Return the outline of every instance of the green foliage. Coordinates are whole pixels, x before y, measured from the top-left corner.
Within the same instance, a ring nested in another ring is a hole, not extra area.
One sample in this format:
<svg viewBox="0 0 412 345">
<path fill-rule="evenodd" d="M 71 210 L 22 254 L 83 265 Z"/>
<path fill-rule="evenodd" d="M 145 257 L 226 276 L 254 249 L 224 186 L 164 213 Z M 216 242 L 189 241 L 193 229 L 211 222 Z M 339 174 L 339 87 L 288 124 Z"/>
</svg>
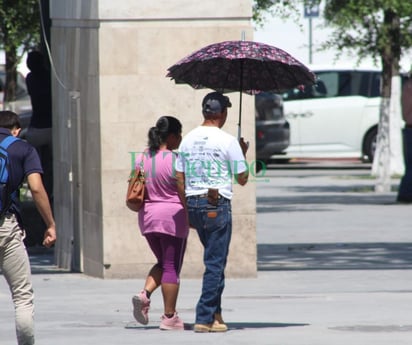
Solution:
<svg viewBox="0 0 412 345">
<path fill-rule="evenodd" d="M 273 15 L 274 14 L 273 7 L 279 1 L 273 0 L 255 0 L 252 7 L 253 13 L 253 20 L 256 24 L 261 25 L 263 24 L 265 14 L 269 14 Z"/>
<path fill-rule="evenodd" d="M 297 23 L 301 15 L 304 5 L 319 4 L 321 0 L 254 0 L 252 9 L 253 11 L 253 15 L 252 17 L 255 24 L 259 26 L 263 26 L 265 21 L 265 16 L 269 15 L 284 18 L 292 17 Z"/>
<path fill-rule="evenodd" d="M 0 48 L 4 49 L 6 58 L 6 78 L 4 100 L 6 102 L 15 100 L 16 80 L 17 75 L 16 70 L 24 53 L 38 44 L 40 40 L 40 17 L 39 0 L 0 0 Z"/>
<path fill-rule="evenodd" d="M 333 28 L 333 33 L 328 41 L 323 44 L 323 48 L 333 47 L 341 51 L 347 49 L 355 50 L 358 54 L 360 60 L 367 56 L 371 56 L 376 60 L 381 59 L 385 60 L 388 54 L 392 54 L 392 59 L 399 60 L 402 52 L 412 47 L 412 2 L 403 0 L 326 0 L 324 16 L 326 22 L 326 26 Z"/>
<path fill-rule="evenodd" d="M 332 28 L 333 32 L 328 40 L 322 44 L 322 49 L 334 48 L 339 51 L 348 50 L 355 52 L 360 61 L 367 56 L 371 56 L 376 61 L 388 54 L 389 47 L 395 59 L 399 59 L 402 53 L 412 47 L 412 1 L 400 0 L 323 0 L 325 8 L 324 13 L 325 27 Z M 309 4 L 318 0 L 254 0 L 253 11 L 253 19 L 257 25 L 263 26 L 265 14 L 287 17 L 293 15 L 302 10 L 304 4 Z"/>
<path fill-rule="evenodd" d="M 412 46 L 412 1 L 408 0 L 323 0 L 324 8 L 323 16 L 325 21 L 324 27 L 332 29 L 332 33 L 327 41 L 321 45 L 321 50 L 333 48 L 340 52 L 345 50 L 358 57 L 358 63 L 366 57 L 372 57 L 374 61 L 382 63 L 382 93 L 383 97 L 389 97 L 391 93 L 391 76 L 399 74 L 399 63 L 401 58 Z M 264 13 L 286 16 L 295 13 L 299 6 L 307 5 L 318 0 L 254 0 L 253 14 L 256 24 L 261 26 L 264 21 Z"/>
<path fill-rule="evenodd" d="M 38 0 L 0 0 L 0 47 L 6 51 L 6 52 L 17 48 L 22 48 L 23 52 L 37 45 L 40 40 L 40 19 Z"/>
</svg>

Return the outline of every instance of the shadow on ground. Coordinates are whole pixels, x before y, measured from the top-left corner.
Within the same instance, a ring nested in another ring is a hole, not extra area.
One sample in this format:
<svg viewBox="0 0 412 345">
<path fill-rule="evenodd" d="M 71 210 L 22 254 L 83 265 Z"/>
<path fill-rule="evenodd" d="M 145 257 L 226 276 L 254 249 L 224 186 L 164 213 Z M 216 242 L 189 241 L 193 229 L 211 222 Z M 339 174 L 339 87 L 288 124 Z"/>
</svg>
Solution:
<svg viewBox="0 0 412 345">
<path fill-rule="evenodd" d="M 54 262 L 54 249 L 52 248 L 49 249 L 44 247 L 37 246 L 35 247 L 28 247 L 27 250 L 29 255 L 32 273 L 33 274 L 52 274 L 71 273 L 71 271 L 57 267 Z"/>
<path fill-rule="evenodd" d="M 257 244 L 258 271 L 285 270 L 317 270 L 378 269 L 412 269 L 412 243 L 328 243 L 324 244 L 306 243 L 302 244 Z M 345 194 L 345 190 L 349 192 L 354 187 L 341 188 L 318 186 L 298 187 L 301 194 L 275 197 L 258 197 L 258 213 L 281 211 L 302 211 L 306 205 L 324 205 L 324 211 L 328 210 L 331 204 L 358 204 L 365 205 L 388 204 L 398 205 L 393 200 L 393 195 L 377 195 L 373 193 L 361 193 L 357 195 L 349 193 Z M 43 273 L 67 273 L 68 271 L 57 268 L 54 264 L 54 250 L 45 248 L 41 244 L 45 227 L 33 202 L 22 202 L 23 221 L 26 228 L 27 237 L 25 241 L 30 258 L 33 274 Z M 313 195 L 314 190 L 326 193 L 325 195 Z M 327 194 L 331 192 L 337 194 Z"/>
<path fill-rule="evenodd" d="M 412 243 L 328 243 L 324 244 L 306 243 L 301 244 L 258 244 L 257 248 L 258 256 L 258 270 L 262 271 L 281 270 L 352 270 L 357 269 L 361 270 L 368 269 L 412 269 Z"/>
<path fill-rule="evenodd" d="M 261 197 L 257 197 L 257 213 L 288 212 L 299 212 L 311 210 L 306 207 L 309 205 L 315 206 L 317 211 L 328 211 L 334 209 L 334 205 L 361 205 L 365 206 L 372 205 L 385 205 L 389 207 L 394 206 L 399 206 L 400 204 L 396 202 L 396 198 L 392 195 L 368 193 L 334 192 L 326 192 L 322 193 L 321 187 L 319 187 L 317 195 L 308 191 L 298 195 L 288 195 Z"/>
<path fill-rule="evenodd" d="M 225 324 L 228 326 L 228 331 L 232 331 L 250 329 L 272 328 L 276 328 L 297 327 L 307 326 L 310 324 L 304 323 L 286 323 L 264 322 L 230 322 Z M 160 328 L 157 326 L 143 326 L 133 322 L 126 325 L 125 328 L 127 329 L 150 330 L 157 330 Z M 185 323 L 183 329 L 193 331 L 193 325 Z"/>
</svg>

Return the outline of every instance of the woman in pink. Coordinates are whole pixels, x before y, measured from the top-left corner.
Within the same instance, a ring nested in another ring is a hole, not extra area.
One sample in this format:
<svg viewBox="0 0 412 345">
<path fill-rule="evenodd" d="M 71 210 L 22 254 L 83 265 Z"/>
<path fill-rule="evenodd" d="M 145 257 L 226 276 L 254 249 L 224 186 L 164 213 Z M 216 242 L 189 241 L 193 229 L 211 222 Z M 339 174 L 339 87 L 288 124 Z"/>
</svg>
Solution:
<svg viewBox="0 0 412 345">
<path fill-rule="evenodd" d="M 164 314 L 161 318 L 160 330 L 183 330 L 185 326 L 175 310 L 179 287 L 179 275 L 182 265 L 189 228 L 187 219 L 187 215 L 184 205 L 184 195 L 179 195 L 175 176 L 174 165 L 176 155 L 172 150 L 178 148 L 181 140 L 182 125 L 176 118 L 169 116 L 163 116 L 157 122 L 155 127 L 150 128 L 148 135 L 148 149 L 136 161 L 136 167 L 140 166 L 142 158 L 146 177 L 145 202 L 138 214 L 139 226 L 157 260 L 156 264 L 151 268 L 145 282 L 144 289 L 132 298 L 134 318 L 140 323 L 146 325 L 148 321 L 148 313 L 150 305 L 150 297 L 154 290 L 160 286 L 162 291 L 164 307 Z"/>
</svg>

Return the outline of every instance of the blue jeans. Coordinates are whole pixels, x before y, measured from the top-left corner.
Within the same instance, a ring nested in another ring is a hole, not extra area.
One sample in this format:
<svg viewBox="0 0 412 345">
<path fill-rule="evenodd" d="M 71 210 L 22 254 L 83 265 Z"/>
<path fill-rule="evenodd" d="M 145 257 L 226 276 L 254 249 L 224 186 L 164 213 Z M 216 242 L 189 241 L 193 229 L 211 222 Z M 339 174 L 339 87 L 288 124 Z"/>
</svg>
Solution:
<svg viewBox="0 0 412 345">
<path fill-rule="evenodd" d="M 403 143 L 405 171 L 404 175 L 401 180 L 399 186 L 397 200 L 402 202 L 412 202 L 412 128 L 403 128 Z"/>
<path fill-rule="evenodd" d="M 225 284 L 225 278 L 224 271 L 226 266 L 232 230 L 232 219 L 231 204 L 230 200 L 223 198 L 219 198 L 217 207 L 210 205 L 205 197 L 188 197 L 187 202 L 190 224 L 195 227 L 204 248 L 204 259 L 205 271 L 203 277 L 202 292 L 196 308 L 196 323 L 201 324 L 209 324 L 214 322 L 214 313 L 221 313 L 221 298 Z"/>
</svg>

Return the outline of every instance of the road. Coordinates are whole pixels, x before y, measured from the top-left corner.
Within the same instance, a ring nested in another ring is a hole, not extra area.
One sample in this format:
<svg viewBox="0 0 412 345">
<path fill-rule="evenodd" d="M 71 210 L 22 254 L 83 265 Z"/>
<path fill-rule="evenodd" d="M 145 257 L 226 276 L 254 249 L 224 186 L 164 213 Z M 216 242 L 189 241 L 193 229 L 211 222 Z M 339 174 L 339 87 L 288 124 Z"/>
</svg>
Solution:
<svg viewBox="0 0 412 345">
<path fill-rule="evenodd" d="M 223 304 L 223 313 L 230 330 L 223 334 L 196 334 L 191 330 L 194 319 L 194 307 L 200 292 L 200 280 L 182 279 L 177 310 L 189 331 L 172 333 L 159 331 L 162 302 L 160 293 L 153 294 L 149 326 L 136 325 L 131 313 L 130 296 L 143 285 L 143 279 L 115 280 L 102 280 L 81 275 L 54 272 L 43 255 L 31 255 L 36 298 L 36 325 L 37 343 L 44 345 L 94 344 L 105 345 L 131 345 L 136 343 L 190 345 L 194 344 L 241 345 L 410 345 L 412 337 L 412 254 L 412 238 L 410 220 L 410 206 L 395 203 L 398 180 L 393 180 L 393 192 L 378 195 L 373 191 L 374 181 L 369 175 L 369 170 L 358 166 L 350 168 L 334 161 L 335 167 L 321 168 L 307 165 L 303 168 L 271 167 L 257 185 L 257 213 L 258 273 L 257 279 L 227 279 Z M 12 306 L 4 280 L 0 278 L 0 345 L 15 344 Z"/>
<path fill-rule="evenodd" d="M 320 169 L 319 163 L 300 169 L 295 166 L 286 167 L 272 166 L 266 173 L 267 183 L 260 183 L 257 188 L 257 237 L 260 269 L 271 267 L 275 263 L 265 261 L 266 253 L 271 253 L 271 258 L 279 260 L 281 268 L 329 269 L 334 268 L 353 268 L 357 269 L 411 267 L 412 259 L 407 251 L 412 238 L 407 215 L 410 206 L 396 204 L 396 190 L 400 179 L 392 179 L 392 193 L 378 194 L 374 192 L 375 181 L 370 175 L 370 170 L 362 165 L 350 167 L 335 163 L 334 168 L 329 161 L 329 169 Z M 403 253 L 402 260 L 396 258 Z M 393 255 L 395 260 L 387 260 Z M 369 257 L 368 253 L 372 254 L 374 258 Z"/>
</svg>

